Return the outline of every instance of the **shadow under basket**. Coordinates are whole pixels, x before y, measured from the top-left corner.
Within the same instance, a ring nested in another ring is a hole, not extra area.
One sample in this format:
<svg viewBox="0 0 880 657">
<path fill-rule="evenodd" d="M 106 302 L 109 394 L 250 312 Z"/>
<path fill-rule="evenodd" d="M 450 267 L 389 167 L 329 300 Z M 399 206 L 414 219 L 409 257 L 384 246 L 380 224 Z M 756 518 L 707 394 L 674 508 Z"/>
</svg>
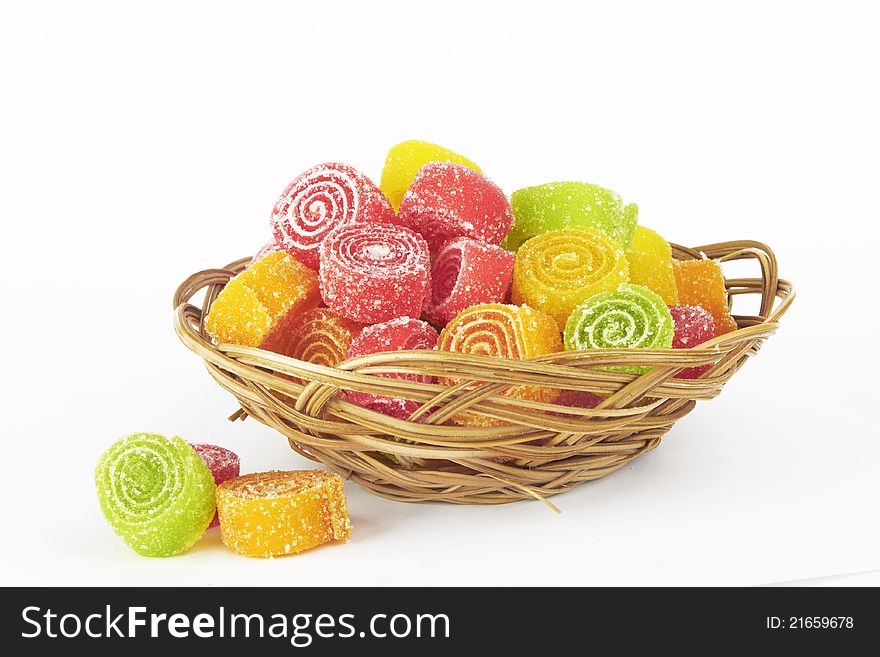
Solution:
<svg viewBox="0 0 880 657">
<path fill-rule="evenodd" d="M 757 260 L 761 277 L 725 279 L 730 301 L 749 294 L 758 296 L 758 315 L 734 315 L 739 329 L 688 350 L 594 350 L 558 353 L 528 360 L 514 360 L 435 351 L 402 351 L 357 357 L 330 369 L 255 348 L 214 343 L 204 330 L 204 318 L 217 295 L 230 278 L 245 268 L 250 258 L 194 274 L 181 284 L 174 297 L 175 329 L 184 345 L 203 358 L 212 377 L 236 397 L 241 408 L 230 420 L 250 416 L 285 435 L 293 450 L 386 498 L 407 502 L 438 501 L 463 504 L 493 504 L 533 498 L 542 500 L 608 474 L 655 447 L 674 422 L 692 411 L 697 401 L 711 399 L 773 332 L 795 296 L 791 283 L 778 278 L 776 258 L 766 245 L 751 241 L 735 241 L 690 248 L 672 245 L 674 258 L 684 260 L 707 256 L 722 261 Z M 519 384 L 596 393 L 606 398 L 592 410 L 504 397 L 503 391 Z M 422 404 L 417 421 L 401 420 L 346 402 L 340 390 L 355 390 L 414 400 Z M 460 383 L 453 387 L 382 376 L 383 372 L 452 377 Z M 455 426 L 447 420 L 465 411 L 496 419 L 493 427 Z M 698 379 L 673 378 L 681 369 L 710 363 L 714 365 Z M 598 369 L 608 365 L 651 366 L 641 375 Z M 190 302 L 199 291 L 206 290 L 201 309 Z"/>
</svg>

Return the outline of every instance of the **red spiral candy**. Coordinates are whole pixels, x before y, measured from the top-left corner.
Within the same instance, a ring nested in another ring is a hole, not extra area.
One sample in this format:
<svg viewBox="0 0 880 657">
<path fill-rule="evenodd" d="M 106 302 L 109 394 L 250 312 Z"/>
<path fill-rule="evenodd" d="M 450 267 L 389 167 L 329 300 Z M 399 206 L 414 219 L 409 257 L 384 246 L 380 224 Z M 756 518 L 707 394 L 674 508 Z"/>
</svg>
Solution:
<svg viewBox="0 0 880 657">
<path fill-rule="evenodd" d="M 326 237 L 320 247 L 319 287 L 325 304 L 346 318 L 365 324 L 373 324 L 400 317 L 419 318 L 430 287 L 430 258 L 427 245 L 421 235 L 402 227 L 389 224 L 362 224 L 356 223 L 337 228 Z"/>
<path fill-rule="evenodd" d="M 458 237 L 449 242 L 435 257 L 432 272 L 432 295 L 425 309 L 425 314 L 431 322 L 439 326 L 445 325 L 462 310 L 478 304 L 502 302 L 510 288 L 516 254 L 499 246 L 484 243 L 465 237 Z"/>
<path fill-rule="evenodd" d="M 304 172 L 289 184 L 276 203 L 271 216 L 271 225 L 276 244 L 314 270 L 318 268 L 318 247 L 328 233 L 337 227 L 354 223 L 385 222 L 394 221 L 394 212 L 383 192 L 363 174 L 345 163 L 324 163 L 316 166 Z"/>
<path fill-rule="evenodd" d="M 366 327 L 352 343 L 348 352 L 348 358 L 375 353 L 405 350 L 434 349 L 439 338 L 437 331 L 426 322 L 408 317 L 400 317 L 389 321 Z M 352 403 L 402 419 L 407 418 L 422 405 L 415 401 L 378 395 L 357 391 L 347 391 L 346 396 Z M 432 383 L 435 379 L 429 376 L 388 373 L 381 376 L 428 383 Z"/>
</svg>

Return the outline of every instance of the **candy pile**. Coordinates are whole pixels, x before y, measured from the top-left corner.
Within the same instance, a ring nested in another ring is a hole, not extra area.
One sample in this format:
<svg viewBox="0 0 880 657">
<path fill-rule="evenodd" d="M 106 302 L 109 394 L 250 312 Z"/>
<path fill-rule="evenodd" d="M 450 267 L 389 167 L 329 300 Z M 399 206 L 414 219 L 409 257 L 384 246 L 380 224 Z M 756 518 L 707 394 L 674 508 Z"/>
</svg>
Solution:
<svg viewBox="0 0 880 657">
<path fill-rule="evenodd" d="M 554 182 L 516 190 L 509 198 L 467 158 L 435 144 L 409 140 L 390 149 L 378 186 L 348 164 L 330 162 L 310 168 L 287 185 L 271 214 L 272 240 L 259 251 L 249 267 L 226 285 L 213 304 L 205 321 L 206 331 L 218 342 L 259 347 L 318 365 L 333 366 L 349 358 L 385 351 L 428 349 L 519 359 L 568 350 L 603 348 L 690 348 L 735 329 L 719 263 L 710 259 L 675 261 L 669 243 L 654 231 L 638 224 L 638 207 L 599 185 L 577 182 Z M 420 404 L 360 391 L 346 391 L 347 401 L 406 420 Z M 521 385 L 504 392 L 513 397 L 572 405 L 597 405 L 599 397 Z M 677 377 L 696 379 L 712 369 L 709 365 L 684 369 Z M 462 424 L 486 424 L 494 421 L 464 413 L 451 421 Z M 399 375 L 414 380 L 456 385 L 456 379 Z M 648 367 L 607 368 L 639 375 Z"/>
<path fill-rule="evenodd" d="M 145 433 L 132 435 L 116 442 L 102 455 L 96 469 L 95 481 L 102 512 L 114 531 L 137 553 L 151 557 L 167 557 L 182 553 L 198 541 L 209 528 L 219 524 L 223 543 L 235 552 L 249 556 L 270 557 L 296 553 L 332 541 L 346 541 L 351 534 L 341 476 L 320 470 L 258 473 L 239 476 L 239 457 L 229 450 L 215 445 L 186 443 L 180 438 Z"/>
</svg>

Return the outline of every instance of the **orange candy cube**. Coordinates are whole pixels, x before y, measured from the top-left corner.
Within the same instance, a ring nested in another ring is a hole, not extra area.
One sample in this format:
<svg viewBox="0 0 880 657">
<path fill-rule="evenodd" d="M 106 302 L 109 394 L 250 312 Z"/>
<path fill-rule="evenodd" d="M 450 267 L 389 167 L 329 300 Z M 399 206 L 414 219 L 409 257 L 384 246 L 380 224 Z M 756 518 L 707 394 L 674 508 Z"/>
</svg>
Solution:
<svg viewBox="0 0 880 657">
<path fill-rule="evenodd" d="M 730 312 L 724 280 L 721 268 L 717 261 L 708 259 L 695 259 L 697 260 L 675 261 L 673 269 L 675 274 L 679 305 L 700 306 L 711 313 L 715 322 L 715 335 L 719 336 L 737 330 L 737 325 Z"/>
</svg>

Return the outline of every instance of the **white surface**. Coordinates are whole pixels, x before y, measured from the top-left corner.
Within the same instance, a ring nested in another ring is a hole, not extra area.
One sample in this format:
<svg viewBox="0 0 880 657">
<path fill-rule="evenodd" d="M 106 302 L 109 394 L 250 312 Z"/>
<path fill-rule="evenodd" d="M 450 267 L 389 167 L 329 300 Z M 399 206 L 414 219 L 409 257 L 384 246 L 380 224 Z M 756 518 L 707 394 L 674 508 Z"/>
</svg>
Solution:
<svg viewBox="0 0 880 657">
<path fill-rule="evenodd" d="M 761 584 L 880 569 L 877 401 L 878 120 L 876 65 L 880 54 L 867 4 L 741 3 L 726 11 L 703 4 L 614 4 L 614 9 L 542 2 L 485 9 L 478 3 L 343 3 L 323 12 L 317 3 L 64 3 L 0 2 L 0 181 L 5 267 L 0 278 L 4 497 L 0 569 L 3 584 Z M 640 204 L 641 222 L 686 245 L 741 238 L 762 239 L 777 249 L 783 275 L 797 283 L 799 297 L 780 330 L 714 401 L 702 404 L 674 428 L 659 449 L 610 477 L 554 499 L 561 516 L 536 502 L 488 508 L 396 504 L 348 485 L 353 541 L 275 562 L 235 557 L 212 534 L 185 556 L 164 560 L 141 559 L 125 547 L 100 517 L 92 482 L 93 463 L 112 440 L 136 431 L 154 431 L 223 444 L 241 453 L 244 471 L 308 467 L 279 437 L 255 422 L 226 423 L 235 401 L 211 381 L 198 358 L 179 344 L 171 328 L 171 293 L 187 274 L 254 252 L 266 240 L 269 209 L 287 181 L 315 162 L 342 158 L 377 178 L 389 145 L 411 137 L 434 140 L 471 156 L 506 190 L 555 179 L 581 179 L 607 185 Z"/>
</svg>

